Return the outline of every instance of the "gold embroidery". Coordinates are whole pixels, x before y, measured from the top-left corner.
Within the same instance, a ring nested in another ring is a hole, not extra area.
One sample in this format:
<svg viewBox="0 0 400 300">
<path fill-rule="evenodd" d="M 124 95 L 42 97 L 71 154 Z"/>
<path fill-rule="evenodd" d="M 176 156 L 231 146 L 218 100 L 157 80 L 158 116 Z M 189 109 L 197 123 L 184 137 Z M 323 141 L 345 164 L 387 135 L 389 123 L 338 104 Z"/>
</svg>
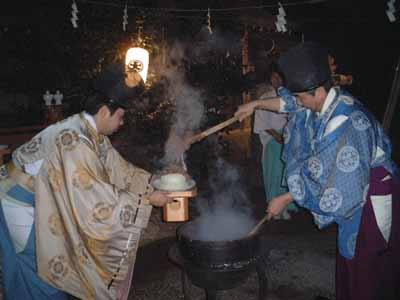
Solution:
<svg viewBox="0 0 400 300">
<path fill-rule="evenodd" d="M 27 184 L 28 189 L 33 191 L 34 189 L 34 177 L 32 176 L 28 179 Z"/>
<path fill-rule="evenodd" d="M 113 206 L 107 204 L 103 202 L 99 203 L 97 203 L 94 208 L 93 215 L 94 219 L 98 221 L 104 221 L 108 219 L 112 216 L 113 210 Z"/>
<path fill-rule="evenodd" d="M 93 183 L 92 179 L 90 175 L 85 168 L 81 167 L 77 167 L 77 168 L 74 173 L 73 184 L 76 187 L 81 189 L 88 190 L 92 188 L 93 187 Z"/>
<path fill-rule="evenodd" d="M 79 116 L 86 126 L 89 133 L 92 138 L 96 143 L 96 144 L 103 143 L 104 137 L 104 135 L 102 135 L 98 134 L 97 130 L 90 125 L 90 124 L 84 116 L 82 112 Z"/>
<path fill-rule="evenodd" d="M 53 213 L 49 218 L 48 221 L 50 230 L 53 235 L 57 236 L 61 236 L 64 234 L 64 230 L 63 225 L 59 216 L 57 213 Z"/>
<path fill-rule="evenodd" d="M 109 146 L 104 139 L 99 145 L 99 155 L 100 159 L 104 165 L 105 163 L 106 165 L 107 155 L 110 147 Z"/>
<path fill-rule="evenodd" d="M 90 238 L 87 238 L 87 247 L 90 253 L 92 253 L 96 255 L 105 255 L 108 251 L 108 246 L 106 242 L 102 242 L 102 241 Z"/>
<path fill-rule="evenodd" d="M 58 170 L 57 170 L 53 167 L 48 170 L 49 177 L 49 181 L 51 186 L 55 192 L 59 192 L 60 191 L 63 180 L 62 177 L 62 173 Z"/>
<path fill-rule="evenodd" d="M 79 138 L 78 134 L 75 130 L 69 129 L 63 129 L 59 134 L 56 139 L 56 143 L 57 145 L 60 149 L 64 149 L 68 151 L 73 150 L 79 142 Z"/>
<path fill-rule="evenodd" d="M 34 193 L 34 178 L 20 170 L 14 165 L 13 161 L 11 161 L 7 163 L 7 169 L 9 177 L 24 188 L 30 192 Z"/>
<path fill-rule="evenodd" d="M 87 300 L 95 300 L 96 298 L 96 294 L 95 290 L 91 284 L 90 281 L 86 280 L 85 281 L 84 283 L 86 294 L 84 299 Z"/>
<path fill-rule="evenodd" d="M 51 275 L 50 275 L 52 279 L 56 281 L 60 281 L 68 274 L 69 268 L 67 261 L 63 254 L 58 256 L 54 257 L 49 261 L 49 268 Z"/>
<path fill-rule="evenodd" d="M 89 256 L 84 244 L 81 241 L 76 247 L 75 252 L 77 256 L 79 261 L 82 265 L 86 265 L 86 266 L 90 264 Z"/>
<path fill-rule="evenodd" d="M 51 275 L 47 275 L 49 276 L 46 276 L 48 282 L 51 282 L 53 286 L 61 290 L 63 288 L 61 284 L 62 282 L 55 281 L 54 279 L 56 279 Z"/>
<path fill-rule="evenodd" d="M 20 151 L 25 154 L 28 153 L 34 153 L 38 151 L 40 147 L 41 143 L 42 142 L 41 137 L 37 137 L 35 138 L 34 138 L 29 142 L 21 147 Z"/>
</svg>

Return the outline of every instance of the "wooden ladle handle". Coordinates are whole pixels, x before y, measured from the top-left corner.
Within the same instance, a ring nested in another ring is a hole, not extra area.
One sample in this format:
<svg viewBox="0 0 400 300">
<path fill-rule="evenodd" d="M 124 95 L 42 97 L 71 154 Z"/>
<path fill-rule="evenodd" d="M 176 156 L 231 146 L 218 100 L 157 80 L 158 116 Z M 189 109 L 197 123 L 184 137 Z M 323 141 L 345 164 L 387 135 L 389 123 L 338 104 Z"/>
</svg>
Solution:
<svg viewBox="0 0 400 300">
<path fill-rule="evenodd" d="M 210 128 L 191 137 L 189 143 L 192 144 L 199 141 L 208 136 L 226 127 L 239 120 L 240 119 L 236 116 L 235 116 Z"/>
<path fill-rule="evenodd" d="M 268 221 L 272 218 L 272 214 L 270 213 L 269 213 L 263 217 L 257 224 L 247 235 L 248 236 L 255 234 L 264 223 Z"/>
</svg>

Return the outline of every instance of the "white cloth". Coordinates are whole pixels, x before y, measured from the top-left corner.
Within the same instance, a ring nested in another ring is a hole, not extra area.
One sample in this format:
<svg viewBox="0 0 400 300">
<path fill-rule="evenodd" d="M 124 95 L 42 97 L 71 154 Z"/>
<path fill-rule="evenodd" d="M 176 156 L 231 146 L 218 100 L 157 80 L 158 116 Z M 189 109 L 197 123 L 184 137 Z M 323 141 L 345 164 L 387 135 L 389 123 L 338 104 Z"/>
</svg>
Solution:
<svg viewBox="0 0 400 300">
<path fill-rule="evenodd" d="M 259 135 L 261 142 L 264 148 L 268 143 L 271 139 L 273 137 L 264 130 L 271 129 L 280 130 L 284 127 L 287 122 L 287 115 L 285 114 L 277 113 L 265 110 L 256 110 L 255 113 L 253 132 Z M 259 97 L 259 99 L 264 99 L 277 96 L 277 95 L 273 87 Z"/>
<path fill-rule="evenodd" d="M 376 196 L 371 195 L 371 200 L 377 224 L 384 238 L 388 243 L 391 230 L 392 216 L 392 194 L 388 195 L 374 195 Z"/>
<path fill-rule="evenodd" d="M 333 88 L 331 88 L 328 93 L 326 97 L 324 102 L 323 107 L 322 107 L 320 112 L 317 112 L 317 114 L 319 117 L 323 116 L 323 115 L 328 108 L 334 100 L 336 96 L 336 90 Z"/>
<path fill-rule="evenodd" d="M 17 253 L 22 252 L 26 245 L 32 228 L 34 217 L 34 208 L 29 205 L 8 200 L 9 199 L 2 199 L 1 202 L 4 215 L 8 228 L 14 247 Z"/>
<path fill-rule="evenodd" d="M 92 115 L 89 114 L 85 112 L 83 112 L 83 114 L 85 118 L 94 129 L 96 129 L 96 131 L 98 131 L 95 121 Z"/>
<path fill-rule="evenodd" d="M 28 241 L 29 236 L 31 232 L 34 219 L 34 207 L 28 204 L 17 201 L 18 200 L 11 201 L 7 199 L 1 199 L 2 203 L 2 207 L 5 219 L 10 235 L 13 244 L 17 254 L 23 251 Z M 36 162 L 29 164 L 24 165 L 25 172 L 32 176 L 34 176 L 38 173 L 43 162 L 43 159 Z"/>
<path fill-rule="evenodd" d="M 27 164 L 24 165 L 25 172 L 32 176 L 36 176 L 38 173 L 40 169 L 43 162 L 43 159 L 41 159 L 33 163 Z"/>
</svg>

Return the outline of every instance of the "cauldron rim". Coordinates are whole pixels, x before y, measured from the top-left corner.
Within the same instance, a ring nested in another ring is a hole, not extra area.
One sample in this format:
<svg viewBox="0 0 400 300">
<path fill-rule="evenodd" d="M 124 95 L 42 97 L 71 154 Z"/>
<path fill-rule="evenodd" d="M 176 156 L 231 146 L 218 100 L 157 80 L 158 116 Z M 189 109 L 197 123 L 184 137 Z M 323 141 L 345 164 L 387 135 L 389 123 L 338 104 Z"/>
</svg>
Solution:
<svg viewBox="0 0 400 300">
<path fill-rule="evenodd" d="M 223 246 L 230 243 L 234 243 L 241 242 L 245 243 L 245 241 L 250 240 L 257 239 L 260 235 L 260 230 L 255 233 L 250 235 L 246 235 L 242 237 L 237 239 L 217 240 L 216 241 L 210 240 L 204 240 L 191 238 L 189 235 L 183 233 L 184 230 L 190 226 L 194 226 L 195 223 L 198 222 L 198 219 L 194 219 L 193 221 L 190 221 L 182 225 L 177 228 L 177 235 L 178 239 L 184 239 L 192 243 L 207 244 L 212 244 L 216 246 Z"/>
</svg>

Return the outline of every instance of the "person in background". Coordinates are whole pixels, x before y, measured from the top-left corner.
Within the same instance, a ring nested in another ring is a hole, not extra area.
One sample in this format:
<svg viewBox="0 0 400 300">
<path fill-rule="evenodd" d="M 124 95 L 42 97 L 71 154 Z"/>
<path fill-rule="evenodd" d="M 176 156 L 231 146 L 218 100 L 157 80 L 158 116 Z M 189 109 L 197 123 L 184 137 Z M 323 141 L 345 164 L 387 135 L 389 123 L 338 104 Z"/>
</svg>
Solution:
<svg viewBox="0 0 400 300">
<path fill-rule="evenodd" d="M 337 64 L 336 59 L 333 55 L 329 53 L 328 56 L 328 62 L 331 73 L 332 80 L 332 84 L 334 87 L 347 86 L 352 85 L 353 83 L 353 77 L 352 75 L 338 74 L 337 72 L 339 65 Z"/>
<path fill-rule="evenodd" d="M 0 167 L 0 233 L 1 259 L 6 299 L 61 299 L 67 299 L 69 295 L 82 299 L 127 299 L 133 272 L 133 268 L 140 238 L 151 214 L 152 206 L 162 206 L 173 200 L 161 191 L 153 191 L 151 185 L 152 175 L 143 169 L 134 166 L 122 158 L 107 138 L 122 126 L 125 111 L 136 96 L 134 79 L 126 74 L 122 62 L 106 69 L 96 81 L 94 94 L 86 103 L 85 111 L 48 127 L 13 152 L 12 161 Z"/>
<path fill-rule="evenodd" d="M 282 131 L 287 122 L 287 114 L 277 113 L 265 110 L 255 110 L 253 133 L 258 134 L 263 147 L 261 160 L 264 186 L 267 202 L 276 197 L 288 191 L 286 186 L 282 186 L 282 181 L 284 169 L 284 164 L 281 158 L 283 145 Z M 267 91 L 262 94 L 258 99 L 266 99 L 277 96 L 276 91 L 283 83 L 282 77 L 279 73 L 278 68 L 276 64 L 270 64 L 270 84 Z M 291 218 L 289 211 L 297 211 L 296 203 L 291 203 L 284 209 L 280 215 L 274 216 L 275 220 L 282 218 L 286 220 Z"/>
<path fill-rule="evenodd" d="M 325 48 L 315 42 L 307 42 L 298 45 L 285 52 L 278 61 L 285 78 L 287 88 L 281 87 L 278 91 L 280 97 L 270 100 L 260 100 L 241 106 L 235 114 L 241 119 L 250 115 L 258 108 L 289 113 L 289 119 L 284 136 L 285 143 L 283 156 L 287 169 L 286 176 L 289 192 L 271 200 L 267 210 L 270 215 L 278 215 L 290 203 L 294 201 L 311 212 L 318 227 L 323 228 L 333 223 L 338 224 L 338 249 L 336 261 L 336 300 L 393 300 L 400 299 L 400 178 L 399 170 L 391 158 L 391 143 L 377 120 L 355 97 L 340 88 L 332 87 L 330 70 L 327 58 L 328 54 Z"/>
</svg>

